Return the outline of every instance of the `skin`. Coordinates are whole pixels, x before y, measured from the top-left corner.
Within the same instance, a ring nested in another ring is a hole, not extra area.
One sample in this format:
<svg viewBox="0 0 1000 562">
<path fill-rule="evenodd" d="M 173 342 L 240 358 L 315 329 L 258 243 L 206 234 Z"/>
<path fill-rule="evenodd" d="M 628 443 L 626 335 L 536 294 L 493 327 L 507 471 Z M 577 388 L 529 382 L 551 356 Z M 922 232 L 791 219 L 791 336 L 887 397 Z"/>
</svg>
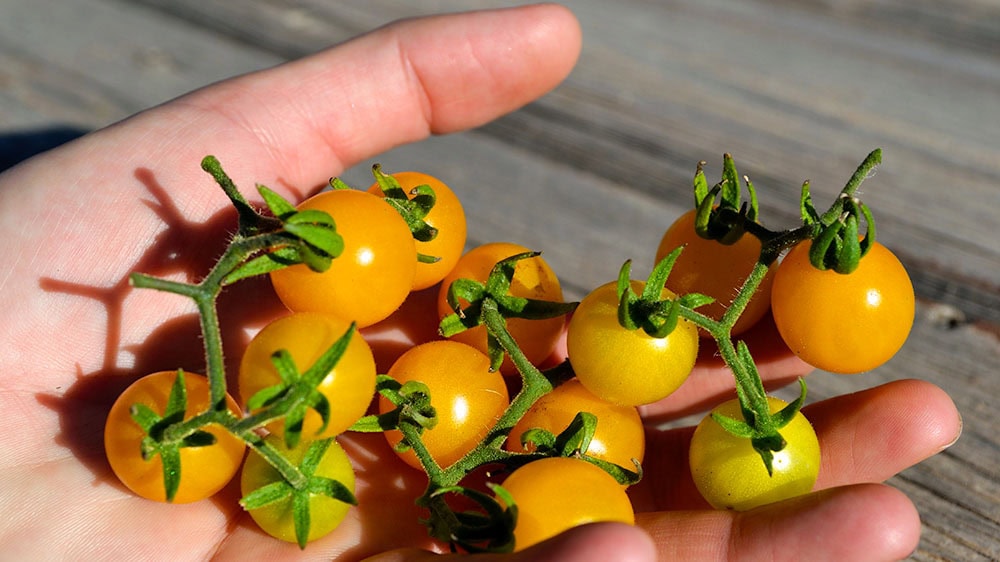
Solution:
<svg viewBox="0 0 1000 562">
<path fill-rule="evenodd" d="M 215 154 L 244 190 L 259 181 L 298 201 L 344 169 L 402 143 L 478 126 L 545 94 L 567 75 L 579 54 L 580 26 L 565 8 L 551 5 L 405 21 L 287 65 L 213 85 L 32 159 L 0 175 L 0 233 L 5 241 L 5 266 L 0 281 L 8 321 L 0 325 L 0 404 L 5 430 L 0 435 L 1 506 L 0 541 L 10 558 L 153 558 L 191 560 L 279 556 L 289 559 L 357 559 L 382 553 L 376 560 L 425 560 L 433 555 L 399 548 L 428 546 L 407 499 L 422 488 L 422 476 L 395 461 L 380 435 L 345 438 L 343 445 L 356 464 L 361 509 L 352 510 L 342 527 L 304 552 L 263 535 L 236 506 L 236 482 L 210 501 L 168 506 L 134 497 L 112 478 L 99 441 L 104 418 L 117 394 L 142 373 L 181 367 L 195 369 L 202 361 L 194 308 L 184 299 L 148 291 L 130 291 L 125 278 L 130 271 L 194 277 L 203 273 L 221 249 L 217 244 L 236 222 L 224 196 L 197 166 L 204 154 Z M 947 447 L 960 433 L 960 418 L 946 393 L 921 381 L 902 381 L 809 406 L 824 451 L 818 493 L 743 514 L 707 511 L 691 487 L 684 454 L 691 429 L 648 432 L 647 479 L 631 493 L 640 512 L 638 528 L 607 523 L 579 528 L 514 556 L 485 556 L 483 560 L 555 560 L 754 559 L 899 559 L 917 545 L 920 521 L 909 498 L 879 482 Z M 220 303 L 230 373 L 251 329 L 259 328 L 282 309 L 257 282 L 235 286 Z M 643 410 L 653 422 L 698 409 L 726 392 L 728 376 L 707 356 L 691 383 L 665 402 Z M 765 377 L 775 386 L 808 370 L 764 331 L 753 341 Z M 423 333 L 403 322 L 398 330 L 379 333 L 386 346 L 405 338 Z M 238 306 L 246 298 L 258 299 L 253 307 Z"/>
</svg>

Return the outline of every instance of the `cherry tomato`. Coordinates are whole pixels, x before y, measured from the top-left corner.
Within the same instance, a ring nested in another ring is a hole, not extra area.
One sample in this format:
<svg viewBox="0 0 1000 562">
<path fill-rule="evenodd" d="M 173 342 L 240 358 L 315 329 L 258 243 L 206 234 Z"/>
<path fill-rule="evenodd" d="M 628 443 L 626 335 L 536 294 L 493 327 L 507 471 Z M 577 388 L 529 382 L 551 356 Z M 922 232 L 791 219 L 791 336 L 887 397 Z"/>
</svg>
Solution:
<svg viewBox="0 0 1000 562">
<path fill-rule="evenodd" d="M 517 469 L 503 482 L 502 486 L 513 498 L 518 510 L 518 515 L 514 533 L 516 551 L 522 550 L 576 526 L 594 522 L 621 522 L 634 525 L 634 511 L 625 490 L 616 480 L 603 470 L 581 459 L 562 457 L 550 457 L 531 462 Z"/>
<path fill-rule="evenodd" d="M 684 248 L 676 262 L 666 283 L 666 287 L 677 294 L 702 293 L 716 300 L 698 310 L 717 321 L 721 318 L 730 305 L 759 258 L 762 243 L 755 237 L 746 233 L 733 245 L 725 245 L 713 240 L 703 238 L 697 234 L 694 227 L 696 210 L 691 210 L 678 218 L 664 233 L 656 253 L 656 262 L 660 261 L 679 246 Z M 732 329 L 732 335 L 742 333 L 762 318 L 768 312 L 774 269 L 773 265 Z M 706 338 L 709 334 L 701 330 L 701 335 Z"/>
<path fill-rule="evenodd" d="M 450 284 L 460 277 L 485 282 L 495 264 L 504 259 L 531 250 L 517 244 L 501 242 L 482 244 L 464 254 L 448 276 L 443 280 L 438 299 L 438 310 L 440 319 L 454 312 L 447 302 L 447 292 Z M 565 318 L 561 316 L 555 318 L 536 320 L 509 318 L 507 325 L 509 331 L 529 361 L 535 365 L 540 365 L 552 354 L 565 326 Z M 554 272 L 541 256 L 517 261 L 510 291 L 513 296 L 552 301 L 562 301 L 563 297 L 560 283 Z M 454 335 L 451 339 L 471 345 L 486 354 L 487 348 L 487 335 L 485 327 L 481 325 Z M 502 372 L 515 373 L 515 369 L 509 358 L 505 358 Z"/>
<path fill-rule="evenodd" d="M 633 406 L 655 402 L 665 397 L 680 387 L 690 373 L 697 358 L 699 339 L 696 325 L 680 317 L 675 329 L 665 338 L 653 338 L 640 329 L 630 331 L 619 324 L 618 314 L 617 282 L 611 282 L 595 289 L 582 300 L 570 320 L 567 335 L 567 352 L 574 371 L 584 387 L 597 396 L 612 403 Z M 642 281 L 632 280 L 633 290 L 640 295 L 645 285 Z M 662 298 L 672 298 L 674 294 L 664 288 Z"/>
<path fill-rule="evenodd" d="M 281 301 L 292 311 L 323 312 L 356 321 L 360 327 L 369 326 L 387 317 L 398 308 L 410 292 L 417 266 L 415 245 L 409 228 L 400 214 L 379 197 L 365 192 L 344 189 L 321 192 L 298 205 L 298 210 L 315 209 L 329 213 L 334 220 L 337 232 L 344 238 L 343 254 L 333 260 L 329 269 L 321 273 L 314 272 L 302 263 L 275 271 L 270 274 L 273 286 Z"/>
<path fill-rule="evenodd" d="M 271 359 L 272 354 L 281 349 L 287 350 L 301 375 L 349 329 L 350 323 L 337 317 L 324 314 L 302 312 L 289 315 L 273 321 L 256 334 L 249 344 L 241 360 L 238 384 L 241 398 L 245 405 L 256 392 L 283 382 Z M 375 394 L 376 368 L 372 351 L 360 334 L 355 333 L 338 363 L 324 378 L 317 388 L 330 402 L 330 416 L 328 425 L 321 434 L 317 434 L 322 425 L 320 415 L 313 409 L 307 410 L 303 423 L 302 434 L 304 438 L 332 437 L 340 434 L 365 414 Z M 284 420 L 277 420 L 267 425 L 270 431 L 283 434 Z"/>
<path fill-rule="evenodd" d="M 297 542 L 294 519 L 293 500 L 288 497 L 249 511 L 250 515 L 261 529 L 268 534 L 283 541 Z M 317 492 L 309 497 L 310 526 L 307 540 L 311 541 L 329 534 L 341 523 L 351 506 L 346 503 Z M 312 475 L 327 478 L 338 481 L 354 493 L 355 489 L 355 475 L 348 455 L 336 441 L 332 441 L 320 460 Z M 256 490 L 273 483 L 285 481 L 280 473 L 257 452 L 252 450 L 245 461 L 241 476 L 241 492 L 245 496 Z M 288 449 L 283 440 L 273 435 L 266 440 L 296 467 L 301 463 L 312 442 L 308 440 L 301 440 L 295 448 Z"/>
<path fill-rule="evenodd" d="M 466 242 L 467 226 L 464 209 L 459 199 L 450 187 L 435 177 L 419 172 L 406 171 L 391 174 L 400 185 L 403 190 L 408 192 L 417 186 L 429 185 L 435 194 L 435 204 L 424 218 L 425 223 L 439 230 L 436 237 L 429 241 L 416 241 L 416 252 L 441 259 L 433 263 L 418 262 L 412 287 L 413 291 L 428 288 L 442 280 L 456 264 L 463 251 Z M 382 196 L 382 191 L 377 183 L 368 188 L 370 193 Z"/>
<path fill-rule="evenodd" d="M 397 382 L 420 381 L 428 387 L 432 404 L 437 414 L 437 423 L 434 428 L 425 430 L 422 435 L 424 445 L 440 466 L 446 467 L 457 461 L 480 442 L 509 405 L 509 396 L 502 374 L 489 371 L 489 361 L 486 355 L 470 346 L 450 340 L 439 340 L 418 345 L 405 352 L 387 372 Z M 398 454 L 402 459 L 415 468 L 422 468 L 412 449 Z M 402 433 L 393 429 L 383 434 L 393 447 L 401 441 Z M 395 407 L 387 398 L 379 397 L 379 413 L 391 411 Z"/>
<path fill-rule="evenodd" d="M 903 345 L 913 324 L 915 309 L 913 286 L 905 269 L 892 252 L 877 242 L 861 260 L 857 269 L 849 274 L 839 274 L 831 270 L 822 271 L 811 267 L 808 254 L 811 242 L 806 241 L 793 248 L 780 263 L 775 277 L 772 298 L 772 309 L 776 324 L 782 338 L 794 353 L 814 367 L 835 373 L 852 374 L 874 369 L 889 360 Z"/>
<path fill-rule="evenodd" d="M 136 404 L 146 405 L 159 415 L 163 415 L 177 375 L 177 371 L 165 371 L 147 375 L 132 383 L 116 400 L 108 415 L 104 432 L 105 451 L 112 469 L 120 481 L 136 494 L 145 498 L 165 502 L 166 497 L 161 456 L 156 455 L 147 461 L 142 458 L 141 444 L 147 434 L 131 416 L 130 409 Z M 244 442 L 219 426 L 209 425 L 203 429 L 215 436 L 216 442 L 211 445 L 180 448 L 181 479 L 172 503 L 189 503 L 210 497 L 227 484 L 236 473 L 243 459 L 245 448 Z M 188 419 L 208 409 L 210 404 L 209 384 L 205 376 L 184 372 L 184 380 L 187 396 L 187 406 L 184 419 Z M 236 416 L 241 414 L 236 401 L 226 395 L 227 406 Z"/>
<path fill-rule="evenodd" d="M 731 509 L 741 511 L 811 492 L 816 480 L 820 466 L 820 451 L 817 437 L 809 421 L 800 412 L 779 432 L 787 443 L 785 448 L 773 454 L 773 475 L 769 475 L 761 457 L 748 439 L 732 435 L 708 415 L 696 427 L 690 446 L 689 464 L 696 487 L 709 504 L 718 509 Z M 735 419 L 743 419 L 738 400 L 734 399 L 715 407 L 713 411 Z M 769 397 L 770 412 L 777 412 L 787 404 L 783 400 Z"/>
<path fill-rule="evenodd" d="M 635 470 L 633 459 L 642 463 L 645 447 L 645 435 L 642 421 L 635 407 L 612 404 L 599 398 L 587 390 L 579 381 L 574 379 L 561 384 L 547 394 L 538 399 L 514 427 L 506 444 L 508 450 L 517 452 L 524 451 L 520 440 L 522 433 L 533 428 L 545 429 L 557 435 L 565 429 L 579 412 L 587 412 L 596 416 L 598 420 L 594 435 L 585 454 L 611 462 L 630 470 Z M 529 446 L 528 451 L 535 449 Z"/>
</svg>

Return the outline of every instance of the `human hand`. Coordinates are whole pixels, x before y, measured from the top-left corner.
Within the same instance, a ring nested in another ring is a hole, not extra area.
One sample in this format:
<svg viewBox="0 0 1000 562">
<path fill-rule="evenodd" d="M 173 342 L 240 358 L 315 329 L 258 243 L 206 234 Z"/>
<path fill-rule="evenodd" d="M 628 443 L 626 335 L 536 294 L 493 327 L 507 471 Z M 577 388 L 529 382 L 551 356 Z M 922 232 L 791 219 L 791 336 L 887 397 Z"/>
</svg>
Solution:
<svg viewBox="0 0 1000 562">
<path fill-rule="evenodd" d="M 127 384 L 145 372 L 182 367 L 196 371 L 202 363 L 193 308 L 183 299 L 150 291 L 132 291 L 125 280 L 132 270 L 194 278 L 204 273 L 235 223 L 225 199 L 197 166 L 204 154 L 216 154 L 240 187 L 260 181 L 296 201 L 345 168 L 400 144 L 476 126 L 525 104 L 556 85 L 568 73 L 579 51 L 580 35 L 576 22 L 563 8 L 546 6 L 403 22 L 302 60 L 211 86 L 43 155 L 0 175 L 0 228 L 9 249 L 3 287 L 9 320 L 0 330 L 6 349 L 0 361 L 0 408 L 7 426 L 0 440 L 0 464 L 5 478 L 0 495 L 7 516 L 0 526 L 0 543 L 13 558 L 30 558 L 41 552 L 64 558 L 192 559 L 279 555 L 289 558 L 358 558 L 401 547 L 432 548 L 411 501 L 423 488 L 423 476 L 398 462 L 379 436 L 349 436 L 341 441 L 358 466 L 360 508 L 333 534 L 302 551 L 261 534 L 237 505 L 238 491 L 233 485 L 211 500 L 185 505 L 164 505 L 134 497 L 115 481 L 104 458 L 100 432 L 111 402 Z M 909 499 L 876 483 L 940 450 L 958 435 L 958 417 L 950 400 L 938 389 L 911 380 L 813 405 L 805 409 L 820 435 L 825 459 L 817 487 L 830 490 L 744 514 L 708 511 L 693 491 L 684 461 L 690 430 L 650 431 L 645 480 L 632 493 L 640 514 L 637 528 L 606 524 L 584 527 L 520 554 L 526 559 L 554 560 L 679 558 L 832 556 L 875 558 L 900 558 L 913 548 L 920 527 Z M 220 304 L 230 361 L 246 343 L 246 333 L 281 312 L 259 283 L 248 282 L 228 293 Z M 681 392 L 645 411 L 649 420 L 664 421 L 697 409 L 732 388 L 730 375 L 704 362 Z M 754 351 L 766 381 L 778 386 L 805 372 L 764 330 Z M 420 559 L 416 551 L 393 551 L 385 559 Z"/>
</svg>

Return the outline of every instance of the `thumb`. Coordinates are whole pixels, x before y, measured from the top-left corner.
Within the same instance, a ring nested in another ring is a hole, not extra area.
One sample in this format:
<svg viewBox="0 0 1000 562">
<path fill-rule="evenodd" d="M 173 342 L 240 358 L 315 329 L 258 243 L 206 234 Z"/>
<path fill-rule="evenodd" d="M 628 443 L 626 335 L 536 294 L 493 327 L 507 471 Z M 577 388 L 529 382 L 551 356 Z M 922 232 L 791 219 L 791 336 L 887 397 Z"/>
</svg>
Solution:
<svg viewBox="0 0 1000 562">
<path fill-rule="evenodd" d="M 553 538 L 533 546 L 505 560 L 518 562 L 539 561 L 605 562 L 609 560 L 620 562 L 655 562 L 657 558 L 656 549 L 651 537 L 641 528 L 621 523 L 594 523 L 573 528 Z"/>
<path fill-rule="evenodd" d="M 477 562 L 558 562 L 562 561 L 583 562 L 605 562 L 612 559 L 618 562 L 655 562 L 657 554 L 651 538 L 640 528 L 620 523 L 594 523 L 573 528 L 557 536 L 515 554 L 492 554 L 457 556 L 451 558 L 468 558 Z M 366 559 L 366 562 L 430 562 L 444 560 L 440 556 L 424 551 L 405 549 L 385 553 Z"/>
</svg>

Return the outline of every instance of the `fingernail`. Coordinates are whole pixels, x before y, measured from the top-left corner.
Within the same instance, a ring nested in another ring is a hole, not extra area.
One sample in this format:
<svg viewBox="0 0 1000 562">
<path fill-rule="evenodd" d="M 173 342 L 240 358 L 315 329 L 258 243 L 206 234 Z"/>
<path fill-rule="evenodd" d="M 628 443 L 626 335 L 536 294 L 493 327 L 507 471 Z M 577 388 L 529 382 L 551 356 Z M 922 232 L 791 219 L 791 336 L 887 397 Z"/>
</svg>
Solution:
<svg viewBox="0 0 1000 562">
<path fill-rule="evenodd" d="M 953 440 L 948 443 L 939 449 L 939 452 L 943 451 L 949 448 L 955 444 L 960 438 L 962 434 L 964 426 L 964 422 L 961 414 L 959 411 L 958 416 L 958 430 Z"/>
</svg>

